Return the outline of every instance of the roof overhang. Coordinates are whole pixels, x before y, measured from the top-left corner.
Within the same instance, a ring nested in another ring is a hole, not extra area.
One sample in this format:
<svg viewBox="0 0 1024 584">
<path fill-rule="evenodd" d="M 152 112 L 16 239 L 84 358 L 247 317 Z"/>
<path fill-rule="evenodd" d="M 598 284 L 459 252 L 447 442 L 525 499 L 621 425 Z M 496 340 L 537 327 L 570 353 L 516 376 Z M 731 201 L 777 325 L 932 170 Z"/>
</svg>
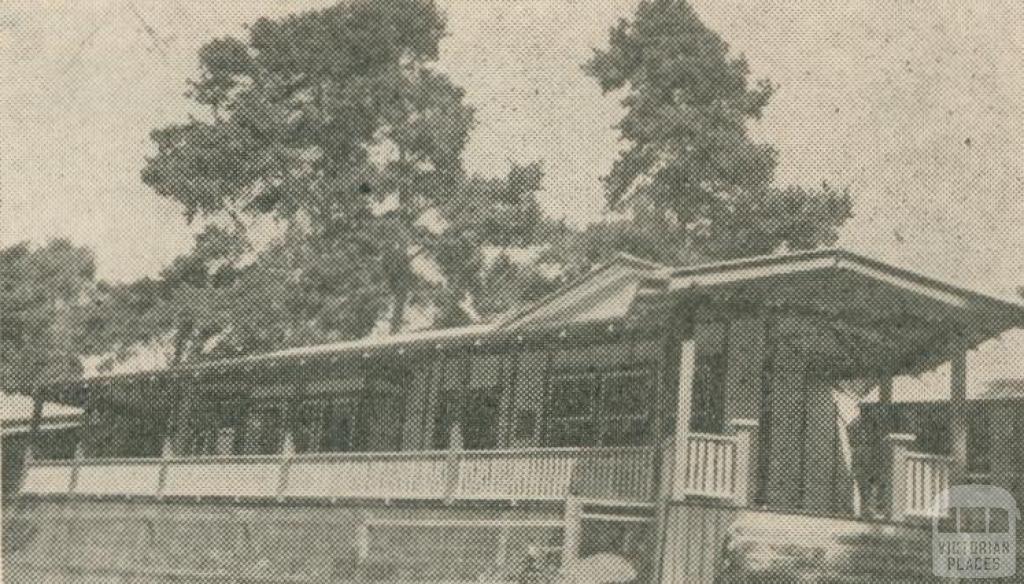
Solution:
<svg viewBox="0 0 1024 584">
<path fill-rule="evenodd" d="M 765 256 L 684 268 L 666 269 L 644 280 L 641 292 L 650 291 L 659 292 L 761 280 L 773 277 L 826 270 L 853 272 L 899 288 L 908 292 L 961 308 L 982 304 L 1005 311 L 1007 316 L 1016 320 L 1017 324 L 1024 323 L 1024 303 L 998 298 L 948 283 L 908 270 L 841 249 L 825 249 L 801 253 Z"/>
<path fill-rule="evenodd" d="M 791 311 L 819 318 L 847 343 L 864 349 L 859 359 L 888 372 L 910 372 L 923 370 L 949 358 L 953 351 L 968 349 L 1007 330 L 1024 326 L 1024 304 L 998 298 L 934 279 L 921 274 L 843 250 L 827 249 L 801 253 L 760 257 L 663 271 L 642 280 L 633 309 L 635 317 L 656 321 L 667 305 L 676 305 L 687 300 L 712 298 L 726 305 L 755 305 L 762 314 Z"/>
</svg>

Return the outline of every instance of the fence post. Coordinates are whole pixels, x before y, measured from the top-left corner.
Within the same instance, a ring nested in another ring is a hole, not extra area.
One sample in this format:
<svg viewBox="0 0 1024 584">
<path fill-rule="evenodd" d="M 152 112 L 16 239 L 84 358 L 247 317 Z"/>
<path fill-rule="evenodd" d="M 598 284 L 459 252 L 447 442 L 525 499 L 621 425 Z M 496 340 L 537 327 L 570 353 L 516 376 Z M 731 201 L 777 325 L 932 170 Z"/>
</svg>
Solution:
<svg viewBox="0 0 1024 584">
<path fill-rule="evenodd" d="M 756 468 L 758 457 L 757 450 L 758 446 L 757 441 L 758 421 L 751 419 L 732 419 L 728 424 L 728 432 L 735 436 L 736 446 L 736 457 L 734 469 L 734 504 L 739 507 L 746 507 L 753 501 L 757 491 Z"/>
<path fill-rule="evenodd" d="M 661 444 L 657 452 L 658 460 L 658 480 L 655 493 L 655 536 L 651 554 L 654 577 L 651 582 L 661 582 L 661 576 L 663 568 L 665 540 L 669 515 L 669 503 L 672 498 L 674 488 L 675 443 L 677 437 L 673 434 L 668 436 Z"/>
<path fill-rule="evenodd" d="M 885 439 L 889 450 L 889 494 L 888 498 L 891 521 L 902 521 L 905 517 L 908 504 L 907 479 L 907 454 L 911 445 L 917 438 L 912 434 L 888 434 Z"/>
</svg>

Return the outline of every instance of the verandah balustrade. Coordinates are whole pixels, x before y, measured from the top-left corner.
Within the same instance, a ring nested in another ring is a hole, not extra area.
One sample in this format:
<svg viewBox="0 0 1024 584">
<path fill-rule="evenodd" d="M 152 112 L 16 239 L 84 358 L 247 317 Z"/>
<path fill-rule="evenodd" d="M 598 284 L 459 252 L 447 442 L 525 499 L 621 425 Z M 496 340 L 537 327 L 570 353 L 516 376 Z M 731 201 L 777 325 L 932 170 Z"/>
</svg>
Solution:
<svg viewBox="0 0 1024 584">
<path fill-rule="evenodd" d="M 684 494 L 745 504 L 748 476 L 744 462 L 751 457 L 749 437 L 739 433 L 734 436 L 695 434 L 684 435 L 685 446 L 678 457 L 667 456 L 657 447 L 540 448 L 501 450 L 438 450 L 428 451 L 221 456 L 45 461 L 31 461 L 27 467 L 20 493 L 31 495 L 110 496 L 168 498 L 361 499 L 412 500 L 563 500 L 569 497 L 608 501 L 650 502 L 656 499 L 659 481 L 675 482 L 684 486 Z M 666 448 L 676 449 L 672 440 Z"/>
<path fill-rule="evenodd" d="M 21 494 L 150 497 L 229 497 L 284 499 L 320 498 L 413 499 L 562 500 L 571 495 L 601 498 L 643 501 L 650 499 L 654 485 L 654 449 L 646 447 L 616 448 L 545 448 L 495 451 L 430 451 L 381 453 L 329 453 L 259 456 L 215 456 L 190 458 L 33 461 L 26 468 Z"/>
</svg>

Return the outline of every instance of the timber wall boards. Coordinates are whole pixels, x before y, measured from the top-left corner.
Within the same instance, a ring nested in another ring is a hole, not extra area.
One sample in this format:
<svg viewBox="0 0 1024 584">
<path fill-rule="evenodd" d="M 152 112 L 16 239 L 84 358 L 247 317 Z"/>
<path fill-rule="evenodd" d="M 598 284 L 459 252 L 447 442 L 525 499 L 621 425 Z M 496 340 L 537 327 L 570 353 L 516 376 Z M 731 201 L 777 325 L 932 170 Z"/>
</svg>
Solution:
<svg viewBox="0 0 1024 584">
<path fill-rule="evenodd" d="M 3 574 L 5 583 L 182 582 L 252 582 L 297 584 L 342 581 L 440 581 L 515 580 L 525 567 L 527 546 L 541 550 L 552 571 L 558 568 L 563 522 L 561 506 L 507 508 L 456 506 L 274 506 L 221 503 L 160 503 L 125 501 L 20 499 L 5 501 L 3 512 Z"/>
</svg>

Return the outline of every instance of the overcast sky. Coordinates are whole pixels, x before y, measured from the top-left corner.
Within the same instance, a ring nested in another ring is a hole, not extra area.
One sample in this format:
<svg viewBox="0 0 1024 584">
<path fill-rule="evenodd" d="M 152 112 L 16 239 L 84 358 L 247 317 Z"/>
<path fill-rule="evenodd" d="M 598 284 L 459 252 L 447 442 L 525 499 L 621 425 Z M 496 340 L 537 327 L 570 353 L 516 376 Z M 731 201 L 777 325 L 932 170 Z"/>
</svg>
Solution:
<svg viewBox="0 0 1024 584">
<path fill-rule="evenodd" d="M 778 182 L 814 185 L 823 180 L 850 187 L 856 196 L 855 217 L 844 229 L 841 244 L 952 281 L 1007 295 L 1024 281 L 1024 67 L 1024 1 L 976 1 L 824 2 L 764 0 L 695 0 L 698 12 L 738 53 L 745 53 L 756 77 L 768 77 L 780 87 L 755 133 L 781 150 Z M 196 50 L 212 37 L 244 34 L 243 24 L 330 2 L 190 2 L 186 0 L 131 0 L 56 2 L 5 0 L 0 7 L 0 244 L 62 236 L 95 249 L 101 278 L 122 280 L 155 273 L 190 245 L 191 235 L 177 207 L 157 197 L 139 181 L 151 129 L 186 118 L 185 80 L 196 73 Z M 636 1 L 601 2 L 460 0 L 443 4 L 450 20 L 440 65 L 465 89 L 479 121 L 466 155 L 469 169 L 487 175 L 502 174 L 510 161 L 544 160 L 547 172 L 543 202 L 549 213 L 583 223 L 601 215 L 601 182 L 620 146 L 611 127 L 622 114 L 613 96 L 604 97 L 580 69 L 593 47 L 604 45 L 609 25 L 630 14 Z"/>
</svg>

